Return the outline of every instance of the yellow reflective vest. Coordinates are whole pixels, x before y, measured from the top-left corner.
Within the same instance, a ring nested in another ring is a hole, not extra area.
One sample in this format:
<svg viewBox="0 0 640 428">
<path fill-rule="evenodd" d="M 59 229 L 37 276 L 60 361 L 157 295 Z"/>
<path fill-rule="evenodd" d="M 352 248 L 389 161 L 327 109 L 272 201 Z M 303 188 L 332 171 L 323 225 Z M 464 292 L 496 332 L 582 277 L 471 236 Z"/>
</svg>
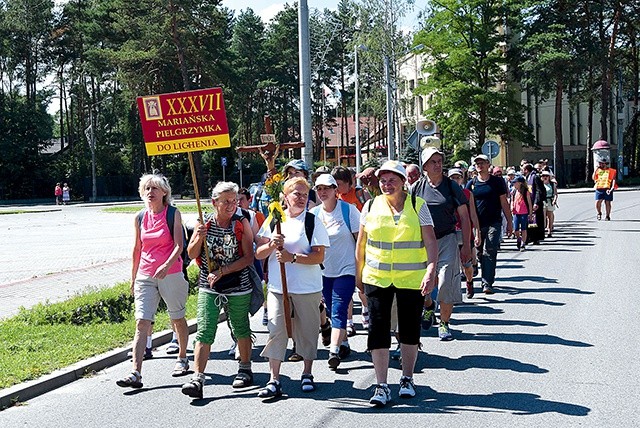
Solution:
<svg viewBox="0 0 640 428">
<path fill-rule="evenodd" d="M 364 265 L 362 275 L 362 282 L 368 284 L 386 288 L 393 284 L 396 288 L 411 289 L 420 289 L 422 279 L 426 273 L 427 261 L 427 253 L 423 242 L 419 218 L 417 213 L 425 202 L 422 198 L 416 197 L 415 210 L 411 202 L 411 196 L 407 195 L 405 200 L 404 207 L 397 224 L 394 219 L 393 213 L 384 196 L 376 197 L 372 201 L 367 214 L 364 229 L 367 234 Z"/>
</svg>

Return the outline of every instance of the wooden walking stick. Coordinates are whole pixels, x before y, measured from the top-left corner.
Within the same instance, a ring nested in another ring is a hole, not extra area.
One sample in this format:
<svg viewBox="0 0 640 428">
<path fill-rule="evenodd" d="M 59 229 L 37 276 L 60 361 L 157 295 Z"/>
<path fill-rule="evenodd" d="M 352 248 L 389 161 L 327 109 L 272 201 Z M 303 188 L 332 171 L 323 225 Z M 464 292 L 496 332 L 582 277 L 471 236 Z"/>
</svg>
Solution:
<svg viewBox="0 0 640 428">
<path fill-rule="evenodd" d="M 280 268 L 281 282 L 282 286 L 283 302 L 283 308 L 285 316 L 285 324 L 288 336 L 288 337 L 292 338 L 292 327 L 291 310 L 287 285 L 286 270 L 284 261 L 279 263 Z M 276 220 L 276 232 L 281 235 L 281 222 L 278 220 Z M 277 249 L 281 251 L 284 248 L 281 246 Z"/>
</svg>

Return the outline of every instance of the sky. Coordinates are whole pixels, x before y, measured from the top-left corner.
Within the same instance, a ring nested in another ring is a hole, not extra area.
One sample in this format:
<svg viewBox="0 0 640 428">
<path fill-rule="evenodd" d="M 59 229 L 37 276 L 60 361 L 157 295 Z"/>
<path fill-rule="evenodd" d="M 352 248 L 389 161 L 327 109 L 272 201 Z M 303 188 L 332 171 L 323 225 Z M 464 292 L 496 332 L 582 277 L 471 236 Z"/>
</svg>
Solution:
<svg viewBox="0 0 640 428">
<path fill-rule="evenodd" d="M 222 3 L 223 6 L 236 11 L 236 14 L 243 10 L 250 8 L 258 15 L 262 17 L 263 21 L 266 23 L 284 8 L 285 4 L 293 4 L 295 0 L 284 1 L 282 0 L 223 0 Z M 414 31 L 418 24 L 417 15 L 419 10 L 424 10 L 429 0 L 415 0 L 413 12 L 409 13 L 403 21 L 402 27 L 407 31 Z M 307 0 L 308 9 L 336 9 L 340 0 Z"/>
</svg>

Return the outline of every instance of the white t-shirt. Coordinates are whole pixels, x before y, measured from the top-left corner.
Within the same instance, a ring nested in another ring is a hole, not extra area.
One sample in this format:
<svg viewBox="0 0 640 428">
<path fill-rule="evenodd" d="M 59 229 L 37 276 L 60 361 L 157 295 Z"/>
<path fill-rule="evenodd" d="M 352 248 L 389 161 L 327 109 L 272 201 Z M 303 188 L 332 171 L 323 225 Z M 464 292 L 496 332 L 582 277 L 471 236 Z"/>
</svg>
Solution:
<svg viewBox="0 0 640 428">
<path fill-rule="evenodd" d="M 325 259 L 323 263 L 325 268 L 322 272 L 323 276 L 331 278 L 336 278 L 345 275 L 355 275 L 355 240 L 353 234 L 359 232 L 360 218 L 360 213 L 356 206 L 339 200 L 335 208 L 332 212 L 327 212 L 321 205 L 314 209 L 313 211 L 326 228 L 330 241 L 331 247 L 325 251 Z M 340 204 L 344 204 L 348 207 L 349 219 L 351 230 L 348 230 L 347 225 L 343 217 L 343 210 Z"/>
<path fill-rule="evenodd" d="M 322 222 L 315 216 L 314 230 L 310 245 L 307 239 L 305 229 L 305 210 L 298 217 L 288 217 L 281 225 L 281 230 L 284 237 L 284 248 L 291 253 L 302 254 L 310 254 L 312 246 L 320 246 L 329 247 L 330 243 L 328 234 Z M 322 271 L 319 264 L 309 265 L 297 263 L 285 263 L 288 292 L 294 294 L 308 294 L 322 291 Z M 282 295 L 280 267 L 274 252 L 268 257 L 268 267 L 269 277 L 268 290 Z M 269 223 L 265 221 L 258 233 L 258 237 L 271 238 L 272 234 Z"/>
<path fill-rule="evenodd" d="M 421 226 L 433 226 L 433 222 L 427 203 L 424 203 L 418 212 L 419 222 Z M 360 218 L 360 223 L 365 226 L 366 223 L 366 217 L 368 213 L 371 204 L 368 201 L 363 207 Z M 394 218 L 396 225 L 399 220 L 402 210 Z M 408 203 L 411 204 L 411 196 L 407 194 Z M 379 197 L 384 197 L 383 195 Z"/>
</svg>

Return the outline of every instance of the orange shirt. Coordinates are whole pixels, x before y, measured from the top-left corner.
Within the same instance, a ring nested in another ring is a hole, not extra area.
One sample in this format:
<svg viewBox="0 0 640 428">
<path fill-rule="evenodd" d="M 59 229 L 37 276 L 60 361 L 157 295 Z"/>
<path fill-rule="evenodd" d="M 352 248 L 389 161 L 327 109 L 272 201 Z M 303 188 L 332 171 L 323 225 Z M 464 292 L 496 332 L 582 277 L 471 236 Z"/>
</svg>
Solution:
<svg viewBox="0 0 640 428">
<path fill-rule="evenodd" d="M 356 187 L 351 187 L 350 191 L 344 194 L 338 193 L 337 195 L 338 199 L 342 200 L 350 204 L 355 205 L 358 210 L 361 211 L 365 203 L 358 198 L 359 195 L 364 200 L 364 190 L 360 189 L 356 192 Z"/>
<path fill-rule="evenodd" d="M 611 168 L 607 168 L 603 169 L 597 168 L 593 175 L 593 179 L 595 182 L 595 189 L 610 189 L 613 181 L 616 179 L 617 172 L 616 169 Z M 614 186 L 617 188 L 617 185 Z"/>
</svg>

